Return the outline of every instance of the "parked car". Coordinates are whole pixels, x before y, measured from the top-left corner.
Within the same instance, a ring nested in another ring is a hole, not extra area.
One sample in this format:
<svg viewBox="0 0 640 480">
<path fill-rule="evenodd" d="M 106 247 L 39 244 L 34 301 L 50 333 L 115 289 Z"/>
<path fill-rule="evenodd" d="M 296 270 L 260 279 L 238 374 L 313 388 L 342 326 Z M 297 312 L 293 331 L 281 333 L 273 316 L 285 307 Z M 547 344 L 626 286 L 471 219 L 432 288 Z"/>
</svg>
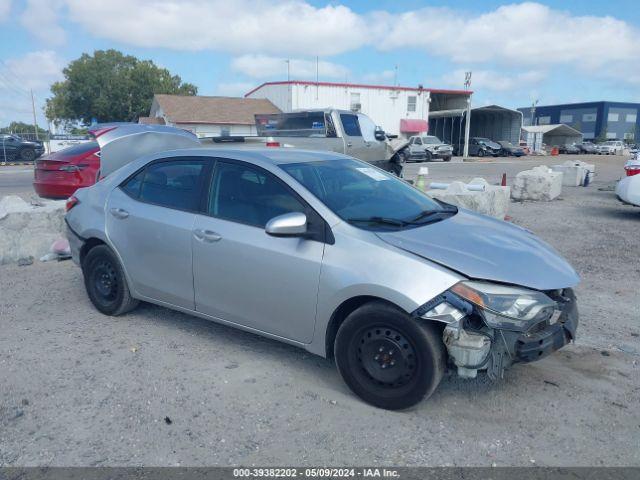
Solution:
<svg viewBox="0 0 640 480">
<path fill-rule="evenodd" d="M 501 154 L 504 156 L 513 156 L 518 157 L 526 155 L 525 151 L 519 146 L 514 146 L 511 142 L 502 140 L 497 142 L 501 147 Z"/>
<path fill-rule="evenodd" d="M 343 153 L 365 161 L 400 176 L 402 175 L 402 164 L 404 160 L 403 150 L 408 148 L 408 141 L 389 142 L 384 131 L 373 122 L 367 115 L 345 110 L 321 109 L 319 110 L 306 110 L 287 113 L 255 115 L 256 127 L 258 136 L 236 137 L 213 137 L 214 146 L 227 146 L 231 143 L 239 143 L 236 147 L 243 148 L 277 147 L 288 148 L 298 148 Z"/>
<path fill-rule="evenodd" d="M 609 155 L 622 155 L 624 150 L 624 143 L 621 141 L 607 141 L 596 145 L 596 150 L 598 154 Z"/>
<path fill-rule="evenodd" d="M 574 144 L 566 144 L 558 147 L 558 150 L 560 154 L 579 154 L 581 149 Z"/>
<path fill-rule="evenodd" d="M 469 155 L 472 156 L 484 157 L 485 156 L 493 156 L 495 157 L 500 155 L 502 148 L 499 144 L 492 141 L 486 138 L 480 137 L 474 137 L 469 139 Z"/>
<path fill-rule="evenodd" d="M 441 159 L 444 161 L 450 161 L 453 154 L 453 146 L 442 142 L 437 136 L 423 135 L 409 137 L 409 148 L 404 150 L 404 161 L 431 161 L 434 159 Z"/>
<path fill-rule="evenodd" d="M 525 155 L 529 155 L 531 152 L 531 150 L 529 146 L 526 141 L 521 140 L 519 143 L 520 148 L 524 151 Z"/>
<path fill-rule="evenodd" d="M 622 202 L 640 207 L 640 155 L 636 154 L 636 156 L 628 161 L 627 162 L 624 167 L 626 176 L 617 183 L 615 192 L 617 196 Z"/>
<path fill-rule="evenodd" d="M 145 127 L 144 136 L 113 131 L 99 137 L 104 178 L 91 187 L 79 189 L 67 202 L 66 222 L 73 260 L 81 266 L 88 298 L 102 314 L 121 315 L 134 308 L 142 300 L 286 342 L 325 357 L 333 357 L 346 384 L 365 401 L 382 408 L 400 409 L 412 406 L 434 391 L 450 363 L 462 377 L 475 377 L 480 370 L 497 379 L 511 363 L 538 361 L 574 339 L 579 319 L 573 288 L 580 280 L 574 269 L 551 247 L 521 227 L 439 202 L 394 176 L 363 161 L 337 153 L 273 148 L 256 149 L 180 148 L 194 141 L 185 133 Z"/>
<path fill-rule="evenodd" d="M 42 142 L 25 140 L 16 135 L 8 134 L 0 134 L 0 159 L 4 161 L 20 161 L 31 162 L 43 154 L 45 150 Z"/>
<path fill-rule="evenodd" d="M 596 154 L 597 152 L 596 146 L 593 143 L 589 142 L 583 142 L 581 143 L 577 143 L 576 146 L 580 151 L 580 153 L 587 154 Z"/>
<path fill-rule="evenodd" d="M 34 171 L 34 189 L 38 195 L 44 198 L 61 199 L 70 197 L 78 188 L 87 187 L 95 183 L 100 169 L 100 149 L 96 141 L 91 141 L 74 145 L 36 160 Z"/>
</svg>

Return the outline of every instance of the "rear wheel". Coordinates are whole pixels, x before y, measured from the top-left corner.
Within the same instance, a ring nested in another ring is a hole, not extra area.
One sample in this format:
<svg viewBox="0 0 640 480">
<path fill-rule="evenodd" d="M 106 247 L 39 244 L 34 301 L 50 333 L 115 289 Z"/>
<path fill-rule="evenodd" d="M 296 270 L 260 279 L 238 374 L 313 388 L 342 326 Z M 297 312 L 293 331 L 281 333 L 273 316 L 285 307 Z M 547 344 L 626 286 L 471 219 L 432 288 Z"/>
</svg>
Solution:
<svg viewBox="0 0 640 480">
<path fill-rule="evenodd" d="M 86 291 L 93 305 L 103 314 L 116 316 L 128 312 L 137 306 L 139 302 L 131 296 L 123 270 L 117 258 L 107 245 L 99 245 L 90 250 L 83 261 L 82 266 Z"/>
<path fill-rule="evenodd" d="M 35 158 L 35 152 L 34 150 L 30 148 L 25 148 L 27 149 L 23 149 L 20 153 L 20 157 L 22 161 L 28 161 L 26 162 L 33 161 Z"/>
<path fill-rule="evenodd" d="M 449 156 L 447 156 L 443 158 L 444 163 L 445 162 L 447 162 L 451 161 L 451 158 L 453 157 Z"/>
<path fill-rule="evenodd" d="M 377 407 L 394 410 L 408 408 L 431 395 L 439 383 L 445 370 L 446 360 L 444 346 L 439 334 L 433 325 L 414 320 L 410 316 L 394 307 L 382 302 L 372 302 L 362 306 L 350 314 L 340 327 L 336 337 L 334 351 L 338 369 L 345 382 L 353 392 L 365 401 Z"/>
</svg>

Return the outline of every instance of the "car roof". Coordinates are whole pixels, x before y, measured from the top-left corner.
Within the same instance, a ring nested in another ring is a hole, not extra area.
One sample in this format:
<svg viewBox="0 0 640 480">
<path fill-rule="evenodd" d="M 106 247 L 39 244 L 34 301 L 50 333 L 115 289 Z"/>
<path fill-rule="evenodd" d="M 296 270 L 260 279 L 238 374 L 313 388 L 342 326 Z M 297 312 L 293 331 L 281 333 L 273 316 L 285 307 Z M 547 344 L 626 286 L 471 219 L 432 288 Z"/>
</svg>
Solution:
<svg viewBox="0 0 640 480">
<path fill-rule="evenodd" d="M 249 161 L 249 162 L 262 161 L 276 165 L 285 164 L 344 159 L 352 159 L 352 157 L 335 152 L 305 150 L 292 148 L 282 147 L 246 148 L 219 148 L 202 147 L 198 148 L 179 149 L 161 153 L 166 154 L 170 153 L 173 156 L 207 156 Z"/>
</svg>

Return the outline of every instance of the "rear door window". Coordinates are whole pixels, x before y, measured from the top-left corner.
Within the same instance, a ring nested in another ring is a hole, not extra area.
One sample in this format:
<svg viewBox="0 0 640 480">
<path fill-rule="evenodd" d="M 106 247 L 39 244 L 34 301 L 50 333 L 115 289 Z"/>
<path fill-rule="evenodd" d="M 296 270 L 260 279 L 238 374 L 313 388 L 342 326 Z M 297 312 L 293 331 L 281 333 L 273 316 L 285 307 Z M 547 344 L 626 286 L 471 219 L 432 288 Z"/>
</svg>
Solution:
<svg viewBox="0 0 640 480">
<path fill-rule="evenodd" d="M 151 163 L 140 172 L 129 179 L 122 187 L 125 192 L 134 198 L 144 202 L 169 208 L 190 211 L 199 211 L 208 169 L 208 160 L 203 158 L 183 159 L 168 160 Z"/>
</svg>

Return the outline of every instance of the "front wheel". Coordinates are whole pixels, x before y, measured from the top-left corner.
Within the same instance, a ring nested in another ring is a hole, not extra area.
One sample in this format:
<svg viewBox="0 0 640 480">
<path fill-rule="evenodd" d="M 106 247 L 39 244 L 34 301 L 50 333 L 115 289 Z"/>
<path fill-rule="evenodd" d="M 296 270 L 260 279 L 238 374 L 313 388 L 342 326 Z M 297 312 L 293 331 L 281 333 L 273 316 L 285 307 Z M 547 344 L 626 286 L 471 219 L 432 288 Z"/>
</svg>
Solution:
<svg viewBox="0 0 640 480">
<path fill-rule="evenodd" d="M 100 245 L 91 249 L 87 254 L 82 263 L 85 287 L 90 300 L 99 311 L 107 315 L 116 316 L 128 312 L 137 306 L 139 302 L 131 296 L 123 270 L 118 259 L 108 246 Z"/>
<path fill-rule="evenodd" d="M 431 395 L 439 383 L 445 371 L 446 359 L 444 346 L 439 333 L 433 324 L 414 319 L 405 313 L 392 306 L 382 302 L 371 302 L 360 307 L 350 314 L 340 327 L 335 340 L 334 351 L 338 370 L 345 382 L 353 392 L 365 401 L 377 407 L 393 410 L 404 409 L 412 406 Z"/>
<path fill-rule="evenodd" d="M 445 162 L 447 162 L 451 161 L 451 158 L 453 157 L 449 156 L 447 156 L 443 158 L 444 163 Z"/>
<path fill-rule="evenodd" d="M 485 154 L 484 150 L 480 149 L 481 150 L 478 150 L 477 156 L 480 157 L 484 157 L 485 155 Z"/>
</svg>

